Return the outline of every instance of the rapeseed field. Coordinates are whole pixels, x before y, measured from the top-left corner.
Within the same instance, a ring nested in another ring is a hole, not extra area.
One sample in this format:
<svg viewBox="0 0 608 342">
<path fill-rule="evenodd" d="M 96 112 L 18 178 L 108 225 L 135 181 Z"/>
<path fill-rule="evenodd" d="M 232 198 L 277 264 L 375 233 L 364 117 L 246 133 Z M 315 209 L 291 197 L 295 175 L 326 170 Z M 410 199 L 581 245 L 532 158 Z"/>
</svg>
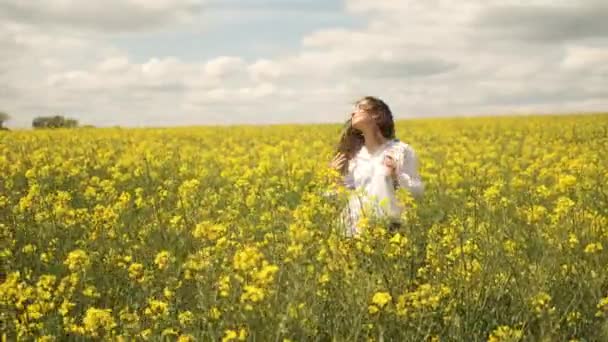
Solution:
<svg viewBox="0 0 608 342">
<path fill-rule="evenodd" d="M 608 341 L 608 115 L 586 115 L 403 120 L 396 122 L 397 137 L 415 148 L 426 193 L 417 199 L 401 188 L 397 195 L 407 208 L 401 230 L 389 233 L 381 220 L 363 220 L 363 234 L 354 238 L 344 238 L 338 218 L 347 201 L 348 191 L 336 185 L 337 174 L 328 168 L 341 125 L 296 125 L 123 129 L 113 128 L 0 132 L 0 319 L 3 340 L 34 340 L 298 341 L 318 340 L 353 341 Z"/>
</svg>

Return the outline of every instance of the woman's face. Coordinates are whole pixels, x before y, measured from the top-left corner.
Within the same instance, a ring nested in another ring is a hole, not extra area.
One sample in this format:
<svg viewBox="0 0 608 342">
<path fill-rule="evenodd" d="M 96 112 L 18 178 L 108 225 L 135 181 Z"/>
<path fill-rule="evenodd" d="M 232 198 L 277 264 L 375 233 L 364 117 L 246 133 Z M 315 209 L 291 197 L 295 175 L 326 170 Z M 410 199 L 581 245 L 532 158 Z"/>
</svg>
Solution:
<svg viewBox="0 0 608 342">
<path fill-rule="evenodd" d="M 369 112 L 363 109 L 360 105 L 356 105 L 352 114 L 351 115 L 351 123 L 352 127 L 357 129 L 361 131 L 366 131 L 373 128 L 376 124 L 375 120 Z"/>
</svg>

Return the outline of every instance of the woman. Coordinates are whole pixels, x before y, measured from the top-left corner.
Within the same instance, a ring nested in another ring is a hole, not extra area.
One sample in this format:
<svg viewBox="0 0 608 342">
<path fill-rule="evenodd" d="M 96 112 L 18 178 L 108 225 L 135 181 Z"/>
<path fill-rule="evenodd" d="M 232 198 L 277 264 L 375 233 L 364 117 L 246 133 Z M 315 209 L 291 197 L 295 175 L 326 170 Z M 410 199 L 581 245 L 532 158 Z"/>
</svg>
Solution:
<svg viewBox="0 0 608 342">
<path fill-rule="evenodd" d="M 346 123 L 337 147 L 337 153 L 330 163 L 331 167 L 339 171 L 343 178 L 341 183 L 348 188 L 354 190 L 349 199 L 348 206 L 343 214 L 343 218 L 347 227 L 346 235 L 351 236 L 361 233 L 357 223 L 362 216 L 369 217 L 373 215 L 389 217 L 391 223 L 389 229 L 397 229 L 401 223 L 401 214 L 404 208 L 398 204 L 394 191 L 399 188 L 406 188 L 415 196 L 421 196 L 424 190 L 424 185 L 418 173 L 418 161 L 416 153 L 412 147 L 396 138 L 392 113 L 387 104 L 375 97 L 367 96 L 356 102 L 355 109 L 350 118 Z"/>
</svg>

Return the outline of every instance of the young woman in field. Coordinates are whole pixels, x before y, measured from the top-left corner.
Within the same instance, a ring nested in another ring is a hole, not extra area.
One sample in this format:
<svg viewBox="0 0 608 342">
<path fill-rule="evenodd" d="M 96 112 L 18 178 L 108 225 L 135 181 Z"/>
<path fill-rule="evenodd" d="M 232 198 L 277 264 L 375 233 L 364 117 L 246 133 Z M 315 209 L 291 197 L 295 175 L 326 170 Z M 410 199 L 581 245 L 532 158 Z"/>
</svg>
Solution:
<svg viewBox="0 0 608 342">
<path fill-rule="evenodd" d="M 357 101 L 350 119 L 346 122 L 337 147 L 337 152 L 329 165 L 338 171 L 342 177 L 341 183 L 349 189 L 353 190 L 342 217 L 347 229 L 346 236 L 353 236 L 360 232 L 357 222 L 361 216 L 388 216 L 391 230 L 397 229 L 401 224 L 401 214 L 404 208 L 399 204 L 395 196 L 395 191 L 399 188 L 406 188 L 415 196 L 421 196 L 424 190 L 424 185 L 419 175 L 418 168 L 418 158 L 413 148 L 408 144 L 396 138 L 392 112 L 386 103 L 375 97 L 368 96 Z"/>
</svg>

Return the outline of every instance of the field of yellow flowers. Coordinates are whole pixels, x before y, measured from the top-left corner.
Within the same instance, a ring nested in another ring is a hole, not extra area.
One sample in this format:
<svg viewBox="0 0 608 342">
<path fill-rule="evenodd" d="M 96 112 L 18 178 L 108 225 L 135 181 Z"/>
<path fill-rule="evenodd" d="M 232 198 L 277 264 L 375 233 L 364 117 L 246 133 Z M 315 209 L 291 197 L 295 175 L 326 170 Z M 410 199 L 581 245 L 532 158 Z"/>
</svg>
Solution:
<svg viewBox="0 0 608 342">
<path fill-rule="evenodd" d="M 0 132 L 0 328 L 3 340 L 58 340 L 299 341 L 310 340 L 363 341 L 595 341 L 608 339 L 608 115 L 599 115 L 413 120 L 396 122 L 397 137 L 416 148 L 426 192 L 418 201 L 401 188 L 397 196 L 408 206 L 401 231 L 388 234 L 382 221 L 368 220 L 363 235 L 352 239 L 341 236 L 338 218 L 348 195 L 340 189 L 333 198 L 323 195 L 336 188 L 336 174 L 327 168 L 341 125 L 297 125 L 128 129 L 119 128 Z"/>
</svg>

